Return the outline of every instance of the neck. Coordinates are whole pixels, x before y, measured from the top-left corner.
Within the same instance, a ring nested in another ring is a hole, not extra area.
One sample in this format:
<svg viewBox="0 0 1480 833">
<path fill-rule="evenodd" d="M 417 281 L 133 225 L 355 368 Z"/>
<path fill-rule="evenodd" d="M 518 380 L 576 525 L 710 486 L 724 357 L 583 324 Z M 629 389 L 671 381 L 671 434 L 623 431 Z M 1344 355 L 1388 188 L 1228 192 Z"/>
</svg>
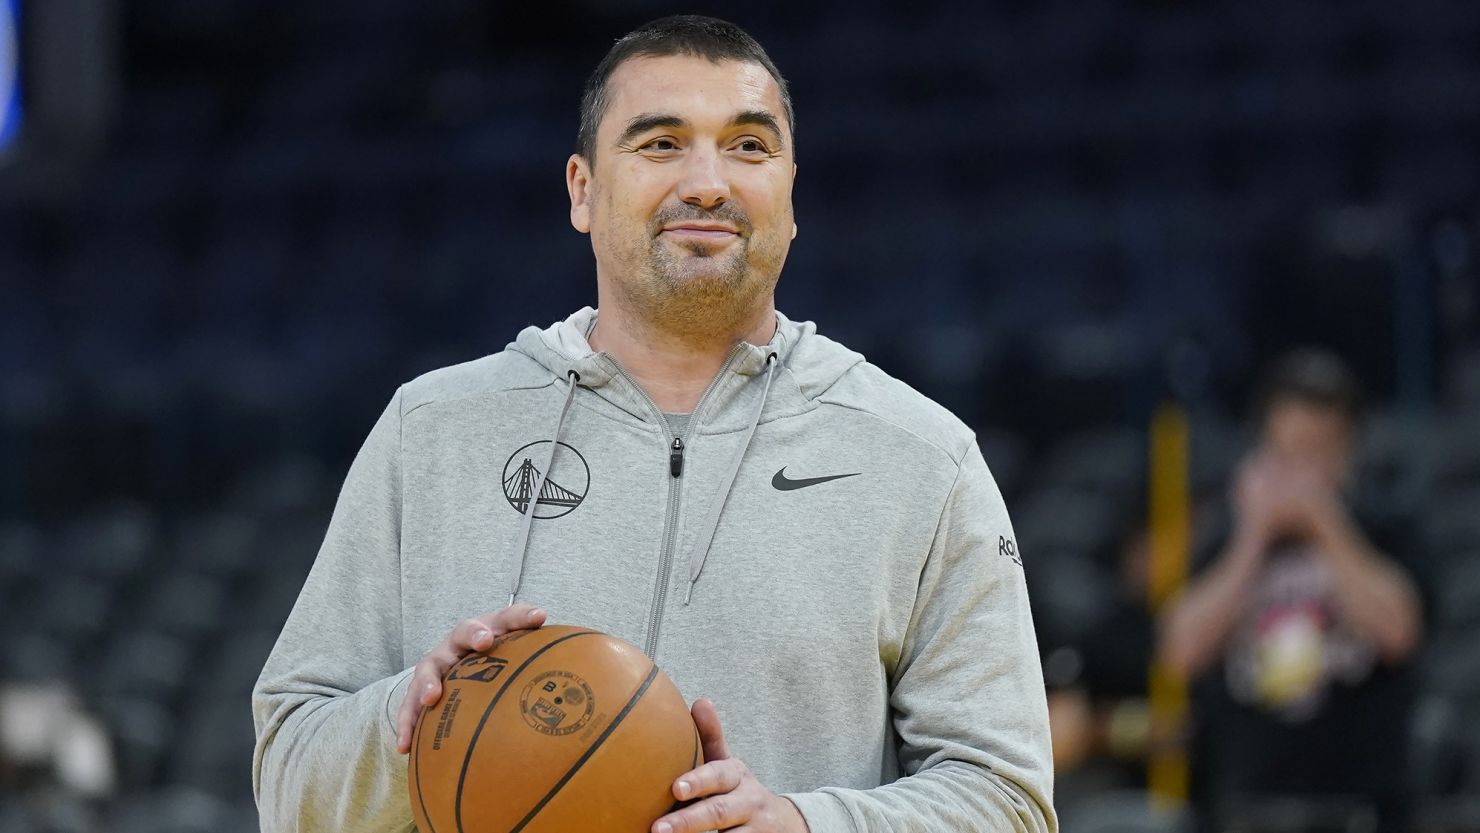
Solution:
<svg viewBox="0 0 1480 833">
<path fill-rule="evenodd" d="M 601 303 L 597 323 L 588 339 L 592 349 L 609 353 L 664 413 L 692 413 L 704 391 L 718 373 L 738 343 L 767 344 L 776 332 L 775 302 L 767 298 L 767 303 L 752 316 L 729 327 L 717 326 L 705 333 L 678 333 L 664 328 L 660 323 L 625 314 L 618 305 Z"/>
</svg>

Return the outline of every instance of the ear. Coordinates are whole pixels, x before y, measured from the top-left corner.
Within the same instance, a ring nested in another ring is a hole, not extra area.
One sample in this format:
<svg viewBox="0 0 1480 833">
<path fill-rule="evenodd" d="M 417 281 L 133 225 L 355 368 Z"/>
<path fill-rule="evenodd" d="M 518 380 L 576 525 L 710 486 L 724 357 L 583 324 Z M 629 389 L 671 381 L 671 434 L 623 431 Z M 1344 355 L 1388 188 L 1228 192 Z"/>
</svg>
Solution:
<svg viewBox="0 0 1480 833">
<path fill-rule="evenodd" d="M 571 203 L 570 220 L 573 227 L 581 233 L 589 233 L 591 228 L 590 216 L 591 176 L 589 165 L 586 159 L 578 154 L 572 154 L 568 160 L 566 170 L 566 182 Z"/>
<path fill-rule="evenodd" d="M 792 225 L 791 239 L 795 239 L 798 232 L 797 224 L 794 221 Z M 793 165 L 792 179 L 793 189 L 797 171 L 797 166 L 795 162 Z"/>
</svg>

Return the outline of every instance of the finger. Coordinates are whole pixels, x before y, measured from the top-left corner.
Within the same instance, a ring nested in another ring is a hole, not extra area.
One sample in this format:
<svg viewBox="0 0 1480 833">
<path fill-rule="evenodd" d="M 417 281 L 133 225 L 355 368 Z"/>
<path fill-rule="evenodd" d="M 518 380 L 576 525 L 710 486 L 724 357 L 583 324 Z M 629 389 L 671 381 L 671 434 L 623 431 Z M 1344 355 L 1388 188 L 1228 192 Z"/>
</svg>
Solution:
<svg viewBox="0 0 1480 833">
<path fill-rule="evenodd" d="M 751 795 L 747 792 L 731 792 L 707 798 L 681 810 L 662 817 L 651 827 L 652 833 L 700 833 L 711 830 L 725 830 L 742 825 L 750 820 L 753 810 L 759 806 L 755 796 Z"/>
<path fill-rule="evenodd" d="M 440 648 L 444 647 L 458 658 L 470 652 L 487 649 L 501 632 L 495 632 L 490 625 L 484 622 L 482 617 L 464 620 L 457 625 Z"/>
<path fill-rule="evenodd" d="M 413 706 L 414 698 L 409 689 L 399 709 L 396 722 L 397 742 L 397 751 L 401 754 L 406 754 L 410 752 L 411 739 L 414 729 L 417 708 Z"/>
<path fill-rule="evenodd" d="M 411 737 L 415 724 L 424 708 L 437 702 L 441 695 L 441 677 L 451 665 L 445 659 L 429 654 L 415 666 L 398 714 L 397 725 L 398 749 L 409 751 Z"/>
<path fill-rule="evenodd" d="M 523 603 L 512 605 L 494 613 L 479 618 L 499 636 L 516 630 L 539 627 L 545 623 L 546 613 L 543 609 Z"/>
<path fill-rule="evenodd" d="M 487 650 L 497 637 L 516 630 L 538 627 L 544 623 L 546 614 L 543 610 L 527 604 L 517 604 L 489 614 L 466 620 L 455 627 L 449 639 L 453 649 L 460 656 L 472 651 Z"/>
<path fill-rule="evenodd" d="M 698 729 L 706 761 L 716 761 L 731 758 L 716 708 L 712 702 L 706 698 L 700 698 L 693 704 L 692 713 L 695 724 Z"/>
<path fill-rule="evenodd" d="M 415 724 L 423 707 L 420 696 L 415 671 L 412 676 L 398 711 L 396 724 L 397 732 L 397 749 L 403 753 L 409 752 Z"/>
<path fill-rule="evenodd" d="M 708 763 L 680 776 L 675 781 L 672 788 L 673 793 L 678 800 L 684 801 L 694 798 L 729 792 L 737 789 L 748 771 L 743 762 L 733 759 Z"/>
<path fill-rule="evenodd" d="M 461 659 L 461 655 L 455 653 L 448 643 L 444 642 L 426 655 L 416 665 L 402 705 L 401 719 L 405 729 L 397 735 L 409 747 L 411 731 L 424 708 L 433 705 L 441 698 L 443 691 L 443 679 L 454 665 Z"/>
</svg>

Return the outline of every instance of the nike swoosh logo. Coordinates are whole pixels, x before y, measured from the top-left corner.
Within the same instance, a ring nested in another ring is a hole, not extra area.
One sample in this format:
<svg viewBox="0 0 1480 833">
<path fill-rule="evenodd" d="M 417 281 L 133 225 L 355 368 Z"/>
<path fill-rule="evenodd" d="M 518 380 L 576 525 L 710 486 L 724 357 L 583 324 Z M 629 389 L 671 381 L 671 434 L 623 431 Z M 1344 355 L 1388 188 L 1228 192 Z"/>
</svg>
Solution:
<svg viewBox="0 0 1480 833">
<path fill-rule="evenodd" d="M 794 479 L 785 477 L 785 466 L 773 476 L 772 485 L 775 489 L 785 491 L 798 489 L 852 476 L 858 476 L 862 472 L 810 478 Z"/>
</svg>

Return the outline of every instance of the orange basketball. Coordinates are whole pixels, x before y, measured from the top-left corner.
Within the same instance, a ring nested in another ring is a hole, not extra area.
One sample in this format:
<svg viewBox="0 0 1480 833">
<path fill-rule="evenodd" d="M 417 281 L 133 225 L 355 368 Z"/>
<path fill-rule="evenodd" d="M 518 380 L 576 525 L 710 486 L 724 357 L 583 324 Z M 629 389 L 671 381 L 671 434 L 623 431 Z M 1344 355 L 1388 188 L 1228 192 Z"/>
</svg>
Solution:
<svg viewBox="0 0 1480 833">
<path fill-rule="evenodd" d="M 562 833 L 578 830 L 642 833 L 676 805 L 670 787 L 676 778 L 703 762 L 698 734 L 681 693 L 644 652 L 622 640 L 589 629 L 556 625 L 502 636 L 487 652 L 471 654 L 453 667 L 445 679 L 441 700 L 423 711 L 416 725 L 408 765 L 411 806 L 421 833 Z"/>
</svg>

